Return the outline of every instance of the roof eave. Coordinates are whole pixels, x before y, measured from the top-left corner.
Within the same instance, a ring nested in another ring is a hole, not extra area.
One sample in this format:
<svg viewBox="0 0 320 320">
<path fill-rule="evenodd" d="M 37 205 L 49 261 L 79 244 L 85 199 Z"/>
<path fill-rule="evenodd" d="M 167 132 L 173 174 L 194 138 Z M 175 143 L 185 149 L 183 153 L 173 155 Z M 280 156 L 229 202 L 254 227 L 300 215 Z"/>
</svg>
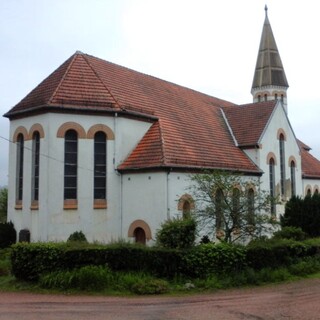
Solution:
<svg viewBox="0 0 320 320">
<path fill-rule="evenodd" d="M 159 117 L 152 115 L 136 111 L 129 110 L 124 108 L 118 109 L 120 108 L 112 108 L 111 105 L 103 107 L 91 106 L 79 107 L 81 106 L 73 106 L 51 105 L 48 104 L 29 108 L 25 110 L 21 110 L 13 112 L 7 112 L 2 116 L 11 119 L 17 118 L 26 117 L 30 115 L 42 113 L 57 112 L 75 112 L 88 114 L 88 112 L 91 112 L 105 114 L 113 114 L 117 113 L 118 115 L 129 116 L 146 119 L 147 120 L 156 121 Z"/>
</svg>

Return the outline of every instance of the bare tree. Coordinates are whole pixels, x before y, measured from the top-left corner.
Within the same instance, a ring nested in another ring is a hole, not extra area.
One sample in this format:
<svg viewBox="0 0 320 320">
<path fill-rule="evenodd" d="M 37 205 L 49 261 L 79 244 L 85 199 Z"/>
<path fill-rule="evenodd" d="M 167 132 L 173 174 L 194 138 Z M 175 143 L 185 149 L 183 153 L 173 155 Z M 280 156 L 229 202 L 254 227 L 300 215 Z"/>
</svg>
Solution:
<svg viewBox="0 0 320 320">
<path fill-rule="evenodd" d="M 209 228 L 216 237 L 220 240 L 228 242 L 233 242 L 245 238 L 252 238 L 272 232 L 276 221 L 275 216 L 271 215 L 271 206 L 276 200 L 272 199 L 269 192 L 261 190 L 258 179 L 249 178 L 235 173 L 214 170 L 192 175 L 191 178 L 192 184 L 190 188 L 195 202 L 195 213 L 199 226 L 205 230 Z"/>
</svg>

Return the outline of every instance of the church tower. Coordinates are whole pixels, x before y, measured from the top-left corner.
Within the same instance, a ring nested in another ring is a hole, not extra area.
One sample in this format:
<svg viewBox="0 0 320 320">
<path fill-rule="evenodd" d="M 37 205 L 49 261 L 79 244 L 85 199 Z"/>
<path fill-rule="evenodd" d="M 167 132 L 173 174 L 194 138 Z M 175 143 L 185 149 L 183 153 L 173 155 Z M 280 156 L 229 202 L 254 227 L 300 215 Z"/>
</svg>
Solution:
<svg viewBox="0 0 320 320">
<path fill-rule="evenodd" d="M 282 101 L 285 110 L 287 113 L 287 90 L 289 86 L 286 77 L 280 56 L 268 17 L 268 9 L 265 5 L 265 19 L 262 32 L 257 60 L 254 75 L 251 92 L 253 98 L 253 102 L 266 101 L 278 99 Z"/>
</svg>

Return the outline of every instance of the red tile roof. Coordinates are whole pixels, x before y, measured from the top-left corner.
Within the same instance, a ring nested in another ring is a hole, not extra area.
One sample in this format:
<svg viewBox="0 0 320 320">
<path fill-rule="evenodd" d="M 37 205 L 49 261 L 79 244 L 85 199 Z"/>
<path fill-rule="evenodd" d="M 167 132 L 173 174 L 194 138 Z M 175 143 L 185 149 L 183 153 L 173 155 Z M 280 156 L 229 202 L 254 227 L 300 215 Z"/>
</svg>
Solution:
<svg viewBox="0 0 320 320">
<path fill-rule="evenodd" d="M 119 169 L 126 170 L 166 167 L 195 168 L 220 168 L 260 174 L 259 169 L 234 142 L 224 118 L 222 109 L 227 113 L 231 123 L 237 116 L 237 111 L 233 114 L 230 107 L 235 105 L 230 102 L 223 100 L 147 75 L 129 69 L 88 55 L 77 52 L 41 83 L 20 102 L 5 115 L 10 118 L 26 115 L 31 112 L 47 112 L 56 108 L 63 110 L 77 109 L 77 112 L 85 112 L 93 109 L 105 112 L 124 110 L 138 112 L 148 115 L 152 114 L 159 121 L 153 124 L 150 129 L 125 161 L 120 165 Z M 250 110 L 249 106 L 231 108 L 242 110 Z M 273 108 L 267 104 L 267 113 Z M 252 141 L 244 137 L 244 141 Z M 241 134 L 235 133 L 239 138 Z"/>
<path fill-rule="evenodd" d="M 238 107 L 226 108 L 224 110 L 225 113 L 230 126 L 239 146 L 242 147 L 251 147 L 257 145 L 266 126 L 277 103 L 276 100 L 271 101 L 242 105 Z"/>
<path fill-rule="evenodd" d="M 311 148 L 299 140 L 297 140 L 299 146 L 301 151 L 301 156 L 302 168 L 303 178 L 318 179 L 320 179 L 320 161 L 310 154 L 309 150 Z"/>
</svg>

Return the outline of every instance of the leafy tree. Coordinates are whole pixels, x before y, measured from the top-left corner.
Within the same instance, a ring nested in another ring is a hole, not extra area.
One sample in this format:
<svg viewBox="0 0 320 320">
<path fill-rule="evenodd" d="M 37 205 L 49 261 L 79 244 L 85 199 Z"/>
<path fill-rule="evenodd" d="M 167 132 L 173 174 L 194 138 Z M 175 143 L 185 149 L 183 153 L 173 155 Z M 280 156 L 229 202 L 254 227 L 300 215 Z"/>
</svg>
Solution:
<svg viewBox="0 0 320 320">
<path fill-rule="evenodd" d="M 6 188 L 2 188 L 4 189 L 0 189 L 0 223 L 1 221 L 5 222 L 7 217 L 8 199 L 8 189 Z"/>
<path fill-rule="evenodd" d="M 252 179 L 249 179 L 238 174 L 214 170 L 193 175 L 190 177 L 192 182 L 191 189 L 196 205 L 195 213 L 199 225 L 205 229 L 210 228 L 219 240 L 231 243 L 242 238 L 261 236 L 263 234 L 272 231 L 275 221 L 275 217 L 270 214 L 271 210 L 271 205 L 277 199 L 271 199 L 269 192 L 262 191 L 258 182 Z"/>
<path fill-rule="evenodd" d="M 292 197 L 286 204 L 284 216 L 281 219 L 281 227 L 294 227 L 301 228 L 308 236 L 313 237 L 320 237 L 320 194 L 315 194 L 311 196 L 309 195 L 304 198 L 297 196 Z"/>
<path fill-rule="evenodd" d="M 165 221 L 161 226 L 161 228 L 157 231 L 156 238 L 157 245 L 167 248 L 178 248 L 180 249 L 185 248 L 189 248 L 193 246 L 196 238 L 196 221 L 191 215 L 185 218 L 178 218 Z"/>
<path fill-rule="evenodd" d="M 67 240 L 67 242 L 80 242 L 87 243 L 87 240 L 85 234 L 81 231 L 76 231 L 72 233 Z"/>
</svg>

